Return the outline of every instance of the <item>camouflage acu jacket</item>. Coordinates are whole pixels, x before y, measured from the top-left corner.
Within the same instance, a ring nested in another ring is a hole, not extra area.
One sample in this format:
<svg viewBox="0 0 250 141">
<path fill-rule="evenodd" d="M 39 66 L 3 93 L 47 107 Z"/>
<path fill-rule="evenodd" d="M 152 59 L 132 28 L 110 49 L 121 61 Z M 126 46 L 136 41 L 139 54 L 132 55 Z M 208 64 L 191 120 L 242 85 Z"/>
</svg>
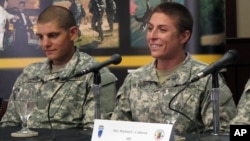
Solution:
<svg viewBox="0 0 250 141">
<path fill-rule="evenodd" d="M 50 72 L 51 66 L 48 60 L 41 62 L 32 64 L 25 68 L 22 73 L 18 78 L 14 85 L 19 86 L 26 90 L 31 88 L 35 89 L 34 94 L 38 98 L 37 106 L 30 118 L 28 124 L 30 128 L 50 128 L 48 120 L 48 107 L 50 99 L 51 103 L 49 111 L 50 118 L 53 128 L 59 129 L 68 128 L 76 128 L 93 127 L 93 123 L 95 110 L 95 103 L 93 91 L 93 73 L 89 73 L 78 77 L 71 77 L 75 74 L 92 65 L 97 62 L 94 58 L 82 52 L 76 51 L 72 58 L 61 71 L 54 73 Z M 107 68 L 103 68 L 100 70 L 101 80 L 101 86 L 100 90 L 101 100 L 101 118 L 109 118 L 115 106 L 115 99 L 116 89 L 115 82 L 117 79 Z M 2 126 L 15 126 L 20 125 L 20 119 L 13 105 L 12 98 L 11 94 L 7 110 L 1 121 Z"/>
<path fill-rule="evenodd" d="M 194 75 L 198 74 L 206 65 L 191 58 L 189 54 L 188 54 L 184 62 L 174 73 L 170 74 L 164 82 L 160 84 L 156 74 L 155 65 L 155 61 L 147 65 L 143 66 L 128 74 L 123 84 L 119 90 L 117 96 L 118 103 L 111 118 L 113 120 L 122 120 L 157 123 L 165 123 L 171 117 L 167 114 L 172 112 L 171 111 L 168 106 L 170 99 L 182 89 L 185 83 L 190 81 Z M 213 127 L 213 117 L 210 91 L 212 87 L 211 77 L 207 76 L 196 82 L 192 83 L 179 94 L 177 98 L 177 104 L 176 104 L 180 111 L 190 118 L 198 127 L 200 132 L 211 130 Z M 221 77 L 219 78 L 220 92 L 220 120 L 221 130 L 228 129 L 229 122 L 236 113 L 236 107 L 230 90 Z M 195 125 L 182 115 L 180 115 L 175 124 L 176 131 L 183 133 L 192 133 L 197 132 Z"/>
<path fill-rule="evenodd" d="M 247 83 L 246 82 L 245 87 L 240 99 L 238 103 L 237 110 L 237 114 L 235 118 L 231 121 L 231 124 L 242 125 L 249 125 L 250 123 L 250 78 Z"/>
</svg>

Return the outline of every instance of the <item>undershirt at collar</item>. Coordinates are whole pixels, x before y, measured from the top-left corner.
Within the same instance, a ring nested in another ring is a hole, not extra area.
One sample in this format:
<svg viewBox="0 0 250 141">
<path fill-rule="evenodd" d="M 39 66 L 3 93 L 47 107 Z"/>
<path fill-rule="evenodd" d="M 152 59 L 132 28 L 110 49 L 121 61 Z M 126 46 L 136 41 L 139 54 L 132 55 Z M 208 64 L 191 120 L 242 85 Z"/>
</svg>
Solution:
<svg viewBox="0 0 250 141">
<path fill-rule="evenodd" d="M 175 71 L 182 65 L 184 61 L 182 62 L 173 68 L 169 70 L 160 70 L 156 68 L 156 73 L 160 84 L 161 84 L 165 81 L 167 77 Z"/>
<path fill-rule="evenodd" d="M 66 66 L 66 64 L 60 65 L 53 65 L 52 63 L 51 73 L 56 73 L 60 71 L 62 71 L 60 70 Z"/>
</svg>

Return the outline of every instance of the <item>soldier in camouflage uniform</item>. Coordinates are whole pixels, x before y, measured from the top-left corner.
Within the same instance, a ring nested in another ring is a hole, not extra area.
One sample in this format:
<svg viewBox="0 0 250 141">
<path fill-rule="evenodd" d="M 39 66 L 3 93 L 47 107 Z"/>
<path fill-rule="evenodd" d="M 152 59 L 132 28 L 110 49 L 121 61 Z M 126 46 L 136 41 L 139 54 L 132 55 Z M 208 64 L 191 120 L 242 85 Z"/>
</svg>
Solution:
<svg viewBox="0 0 250 141">
<path fill-rule="evenodd" d="M 92 128 L 95 115 L 95 104 L 93 90 L 93 73 L 89 73 L 85 75 L 76 76 L 77 73 L 97 63 L 95 59 L 87 54 L 78 50 L 74 46 L 74 40 L 77 36 L 77 26 L 72 14 L 68 9 L 58 6 L 53 6 L 46 9 L 39 15 L 37 25 L 37 35 L 42 49 L 46 55 L 47 59 L 38 63 L 34 63 L 25 68 L 22 73 L 17 79 L 14 85 L 16 87 L 20 87 L 26 92 L 29 88 L 33 88 L 36 90 L 33 94 L 38 98 L 37 105 L 33 113 L 30 117 L 28 124 L 30 128 L 50 128 L 49 123 L 49 118 L 54 128 L 58 129 L 71 128 Z M 100 95 L 101 103 L 101 118 L 110 118 L 110 117 L 115 105 L 115 96 L 116 92 L 115 81 L 118 79 L 105 67 L 100 69 L 101 81 Z M 7 110 L 1 121 L 2 126 L 16 126 L 20 125 L 21 121 L 12 102 L 13 97 L 11 94 Z M 50 109 L 47 108 L 50 102 Z M 48 110 L 50 114 L 48 119 Z"/>
<path fill-rule="evenodd" d="M 249 125 L 250 123 L 250 79 L 249 79 L 245 86 L 243 93 L 241 96 L 240 100 L 239 100 L 237 108 L 237 112 L 238 112 L 236 116 L 231 122 L 231 124 L 242 125 Z"/>
<path fill-rule="evenodd" d="M 105 12 L 106 10 L 107 19 L 109 26 L 109 31 L 112 32 L 113 32 L 113 28 L 114 20 L 116 12 L 116 2 L 115 4 L 114 0 L 106 0 L 106 8 Z"/>
<path fill-rule="evenodd" d="M 72 13 L 73 14 L 76 21 L 76 23 L 78 27 L 78 37 L 82 36 L 81 35 L 80 25 L 81 25 L 82 18 L 84 18 L 86 14 L 84 9 L 81 3 L 79 1 L 77 4 L 75 0 L 70 0 L 71 4 L 69 8 L 69 9 Z M 81 40 L 80 38 L 79 40 Z"/>
<path fill-rule="evenodd" d="M 128 74 L 119 90 L 117 94 L 118 103 L 111 117 L 112 120 L 124 120 L 141 122 L 162 123 L 168 123 L 173 116 L 168 113 L 173 113 L 169 108 L 169 102 L 179 91 L 180 93 L 174 101 L 172 107 L 174 107 L 192 120 L 200 130 L 196 130 L 196 126 L 189 120 L 183 116 L 179 115 L 174 125 L 176 132 L 183 133 L 209 132 L 213 130 L 213 112 L 210 91 L 212 87 L 211 76 L 208 76 L 190 84 L 182 91 L 186 83 L 190 81 L 193 77 L 206 67 L 207 65 L 191 58 L 191 55 L 185 51 L 185 46 L 191 36 L 193 23 L 192 17 L 188 10 L 183 5 L 176 3 L 162 3 L 155 8 L 148 24 L 147 39 L 151 55 L 155 60 L 149 64 L 141 67 Z M 219 76 L 220 96 L 220 130 L 224 131 L 229 128 L 229 121 L 233 118 L 236 113 L 236 108 L 230 90 L 221 76 Z"/>
<path fill-rule="evenodd" d="M 103 22 L 103 16 L 105 8 L 105 5 L 104 0 L 90 0 L 88 5 L 89 11 L 92 15 L 91 24 L 92 29 L 98 33 L 98 38 L 100 41 L 101 43 L 104 39 L 103 30 L 102 26 Z"/>
</svg>

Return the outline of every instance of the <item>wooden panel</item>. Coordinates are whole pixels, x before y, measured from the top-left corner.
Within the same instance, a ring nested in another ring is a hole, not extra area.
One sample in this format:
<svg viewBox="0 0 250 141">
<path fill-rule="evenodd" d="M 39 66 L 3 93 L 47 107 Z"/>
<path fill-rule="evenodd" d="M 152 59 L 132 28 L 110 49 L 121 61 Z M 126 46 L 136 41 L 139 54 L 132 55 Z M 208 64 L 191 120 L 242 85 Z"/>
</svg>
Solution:
<svg viewBox="0 0 250 141">
<path fill-rule="evenodd" d="M 226 37 L 237 37 L 237 24 L 236 9 L 236 0 L 226 0 L 225 3 L 226 11 L 225 15 L 226 19 Z"/>
<path fill-rule="evenodd" d="M 232 91 L 234 98 L 236 103 L 238 103 L 238 99 L 239 100 L 244 88 L 245 84 L 250 77 L 250 39 L 244 39 L 237 38 L 233 39 L 227 39 L 227 46 L 226 44 L 227 49 L 234 49 L 238 51 L 239 52 L 239 56 L 237 60 L 233 65 L 230 65 L 226 68 L 228 68 L 228 70 L 225 74 L 226 82 L 227 80 L 228 85 Z"/>
</svg>

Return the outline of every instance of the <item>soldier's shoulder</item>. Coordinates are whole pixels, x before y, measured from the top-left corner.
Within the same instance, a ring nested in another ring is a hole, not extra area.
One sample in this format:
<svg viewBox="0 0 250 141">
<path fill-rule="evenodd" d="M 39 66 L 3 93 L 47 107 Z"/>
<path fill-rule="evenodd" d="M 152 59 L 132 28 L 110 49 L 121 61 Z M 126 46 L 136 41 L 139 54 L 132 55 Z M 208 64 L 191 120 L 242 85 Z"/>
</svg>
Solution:
<svg viewBox="0 0 250 141">
<path fill-rule="evenodd" d="M 151 64 L 146 64 L 148 65 L 144 65 L 138 68 L 134 69 L 128 70 L 128 77 L 137 77 L 142 78 L 140 77 L 145 77 L 145 75 L 146 75 L 150 72 L 152 71 L 152 67 Z"/>
<path fill-rule="evenodd" d="M 24 68 L 24 72 L 38 71 L 39 72 L 41 70 L 42 66 L 46 65 L 47 62 L 45 60 L 43 61 L 37 62 L 29 64 L 29 65 Z"/>
<path fill-rule="evenodd" d="M 90 62 L 96 63 L 97 61 L 94 57 L 88 54 L 83 52 L 79 52 L 79 63 L 83 63 Z"/>
<path fill-rule="evenodd" d="M 191 65 L 193 70 L 201 70 L 208 66 L 209 65 L 205 62 L 195 59 L 191 58 L 188 65 Z"/>
</svg>

